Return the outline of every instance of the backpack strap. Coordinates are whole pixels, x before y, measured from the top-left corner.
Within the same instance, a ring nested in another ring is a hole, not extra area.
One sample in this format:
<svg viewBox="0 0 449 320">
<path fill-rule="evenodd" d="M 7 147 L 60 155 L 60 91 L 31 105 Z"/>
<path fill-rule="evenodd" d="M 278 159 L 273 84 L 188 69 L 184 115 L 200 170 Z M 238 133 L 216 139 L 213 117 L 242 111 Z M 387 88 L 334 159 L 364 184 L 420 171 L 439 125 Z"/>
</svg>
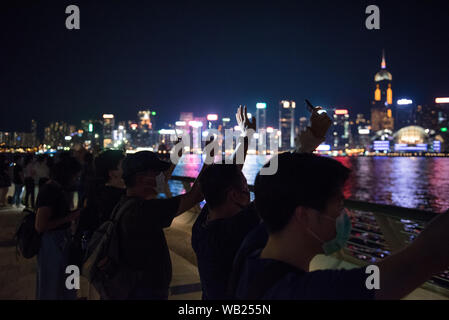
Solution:
<svg viewBox="0 0 449 320">
<path fill-rule="evenodd" d="M 118 243 L 120 243 L 119 234 L 119 223 L 120 219 L 133 205 L 137 203 L 137 198 L 132 198 L 130 199 L 124 199 L 119 202 L 114 208 L 110 218 L 114 225 L 108 249 L 109 256 L 115 257 L 117 260 L 119 257 L 119 252 L 113 252 L 112 247 L 118 249 Z M 113 246 L 113 241 L 115 243 Z"/>
<path fill-rule="evenodd" d="M 255 277 L 251 282 L 247 293 L 245 298 L 248 300 L 258 300 L 262 299 L 266 292 L 270 289 L 280 280 L 289 273 L 294 272 L 292 273 L 301 274 L 305 272 L 289 264 L 279 261 L 272 261 L 267 263 L 261 272 L 257 273 Z"/>
<path fill-rule="evenodd" d="M 119 202 L 114 208 L 111 214 L 110 219 L 113 223 L 118 223 L 118 222 L 123 214 L 128 211 L 128 209 L 132 207 L 137 201 L 137 199 L 133 198 L 129 198 L 131 199 L 124 199 Z"/>
</svg>

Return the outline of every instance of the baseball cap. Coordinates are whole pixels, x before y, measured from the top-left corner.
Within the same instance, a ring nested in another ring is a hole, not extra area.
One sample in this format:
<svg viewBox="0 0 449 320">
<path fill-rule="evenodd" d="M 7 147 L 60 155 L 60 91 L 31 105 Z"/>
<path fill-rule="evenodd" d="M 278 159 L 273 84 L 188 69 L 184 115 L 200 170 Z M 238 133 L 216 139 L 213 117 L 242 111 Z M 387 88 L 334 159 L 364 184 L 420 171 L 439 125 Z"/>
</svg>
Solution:
<svg viewBox="0 0 449 320">
<path fill-rule="evenodd" d="M 122 165 L 123 173 L 124 178 L 132 176 L 138 173 L 147 171 L 148 170 L 161 171 L 159 172 L 165 171 L 170 167 L 170 163 L 159 159 L 156 153 L 148 151 L 142 151 L 126 156 L 124 160 Z"/>
</svg>

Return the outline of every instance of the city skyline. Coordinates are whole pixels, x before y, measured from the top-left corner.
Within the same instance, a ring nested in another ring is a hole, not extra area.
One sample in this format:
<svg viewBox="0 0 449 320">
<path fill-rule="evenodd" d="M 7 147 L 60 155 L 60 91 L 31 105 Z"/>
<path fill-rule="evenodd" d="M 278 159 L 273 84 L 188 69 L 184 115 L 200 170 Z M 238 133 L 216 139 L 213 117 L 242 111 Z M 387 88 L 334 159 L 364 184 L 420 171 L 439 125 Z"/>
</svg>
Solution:
<svg viewBox="0 0 449 320">
<path fill-rule="evenodd" d="M 138 3 L 132 7 L 121 4 L 94 4 L 80 1 L 82 29 L 70 32 L 63 27 L 65 2 L 57 5 L 35 4 L 32 10 L 20 5 L 3 5 L 1 24 L 3 44 L 10 49 L 2 53 L 5 66 L 0 83 L 5 89 L 3 105 L 9 113 L 0 120 L 0 130 L 5 131 L 28 131 L 30 120 L 36 118 L 40 131 L 52 121 L 61 120 L 71 123 L 97 118 L 104 113 L 114 113 L 117 119 L 133 119 L 139 109 L 150 108 L 158 111 L 160 126 L 173 121 L 183 110 L 198 114 L 216 113 L 233 118 L 235 107 L 242 103 L 251 107 L 254 114 L 256 102 L 267 102 L 267 125 L 275 126 L 278 102 L 285 99 L 297 101 L 299 106 L 306 97 L 317 105 L 351 108 L 352 114 L 363 113 L 368 116 L 372 94 L 372 75 L 379 67 L 381 52 L 385 49 L 389 67 L 395 76 L 394 83 L 395 97 L 407 97 L 423 104 L 438 96 L 449 96 L 449 63 L 445 57 L 446 35 L 443 26 L 445 5 L 420 6 L 413 3 L 404 8 L 399 4 L 377 2 L 381 12 L 381 29 L 368 31 L 364 28 L 366 2 L 357 5 L 322 3 L 293 4 L 279 9 L 274 3 L 246 4 L 171 6 Z M 300 106 L 295 117 L 295 123 L 308 112 Z"/>
</svg>

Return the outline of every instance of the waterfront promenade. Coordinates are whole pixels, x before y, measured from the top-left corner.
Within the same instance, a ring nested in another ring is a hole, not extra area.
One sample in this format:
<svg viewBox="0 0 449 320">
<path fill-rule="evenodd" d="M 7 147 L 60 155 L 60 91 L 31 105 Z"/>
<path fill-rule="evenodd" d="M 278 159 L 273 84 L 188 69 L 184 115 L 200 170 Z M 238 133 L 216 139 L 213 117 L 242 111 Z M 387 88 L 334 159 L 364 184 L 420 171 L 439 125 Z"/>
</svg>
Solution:
<svg viewBox="0 0 449 320">
<path fill-rule="evenodd" d="M 25 259 L 21 257 L 16 257 L 16 247 L 12 240 L 14 233 L 22 215 L 21 210 L 9 207 L 9 208 L 0 209 L 0 300 L 35 300 L 36 270 L 36 258 L 30 259 Z M 173 266 L 173 274 L 169 299 L 176 300 L 196 300 L 201 299 L 201 290 L 198 272 L 196 265 L 196 258 L 190 246 L 190 234 L 179 226 L 166 229 L 166 234 Z M 78 293 L 79 298 L 97 299 L 96 294 L 89 293 L 87 280 L 81 276 L 80 289 Z"/>
<path fill-rule="evenodd" d="M 16 250 L 14 242 L 12 241 L 14 233 L 22 215 L 21 210 L 13 207 L 0 209 L 0 300 L 35 300 L 36 264 L 36 258 L 27 260 L 16 256 Z M 197 216 L 198 212 L 193 209 L 174 219 L 170 228 L 165 229 L 166 236 L 173 265 L 173 274 L 169 299 L 174 300 L 196 300 L 201 299 L 201 290 L 196 258 L 191 245 L 191 227 Z M 311 262 L 311 270 L 325 269 L 353 268 L 357 266 L 335 258 L 319 255 Z M 404 299 L 411 300 L 440 300 L 449 298 L 431 291 L 419 288 Z M 80 290 L 77 297 L 93 300 L 98 299 L 97 295 L 89 293 L 87 280 L 81 276 Z"/>
</svg>

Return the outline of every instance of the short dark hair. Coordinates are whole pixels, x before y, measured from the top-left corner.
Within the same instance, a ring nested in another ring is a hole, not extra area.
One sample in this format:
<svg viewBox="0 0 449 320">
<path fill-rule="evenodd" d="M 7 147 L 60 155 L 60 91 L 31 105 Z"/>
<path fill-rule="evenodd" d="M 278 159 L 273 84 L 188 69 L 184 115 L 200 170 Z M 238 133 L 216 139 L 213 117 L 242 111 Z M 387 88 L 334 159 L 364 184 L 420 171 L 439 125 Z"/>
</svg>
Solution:
<svg viewBox="0 0 449 320">
<path fill-rule="evenodd" d="M 264 175 L 258 174 L 255 181 L 255 201 L 256 207 L 267 228 L 270 233 L 276 233 L 282 230 L 289 222 L 297 206 L 302 206 L 315 209 L 319 211 L 324 210 L 330 199 L 337 194 L 344 185 L 349 176 L 350 170 L 334 159 L 329 158 L 312 154 L 283 153 L 277 156 L 278 164 L 278 171 L 273 175 Z M 265 167 L 269 166 L 268 162 Z"/>
<path fill-rule="evenodd" d="M 60 158 L 58 162 L 53 165 L 50 170 L 50 177 L 54 180 L 59 183 L 63 186 L 67 186 L 71 178 L 81 171 L 81 166 L 77 159 L 71 156 L 65 156 Z"/>
<path fill-rule="evenodd" d="M 243 188 L 242 181 L 242 174 L 238 166 L 234 164 L 213 164 L 204 170 L 200 177 L 200 186 L 208 206 L 212 209 L 223 204 L 226 200 L 227 193 L 230 188 Z"/>
<path fill-rule="evenodd" d="M 109 171 L 113 170 L 117 170 L 121 160 L 125 157 L 124 153 L 120 150 L 108 150 L 101 153 L 95 160 L 95 170 L 97 178 L 104 180 L 105 184 L 109 179 Z"/>
</svg>

